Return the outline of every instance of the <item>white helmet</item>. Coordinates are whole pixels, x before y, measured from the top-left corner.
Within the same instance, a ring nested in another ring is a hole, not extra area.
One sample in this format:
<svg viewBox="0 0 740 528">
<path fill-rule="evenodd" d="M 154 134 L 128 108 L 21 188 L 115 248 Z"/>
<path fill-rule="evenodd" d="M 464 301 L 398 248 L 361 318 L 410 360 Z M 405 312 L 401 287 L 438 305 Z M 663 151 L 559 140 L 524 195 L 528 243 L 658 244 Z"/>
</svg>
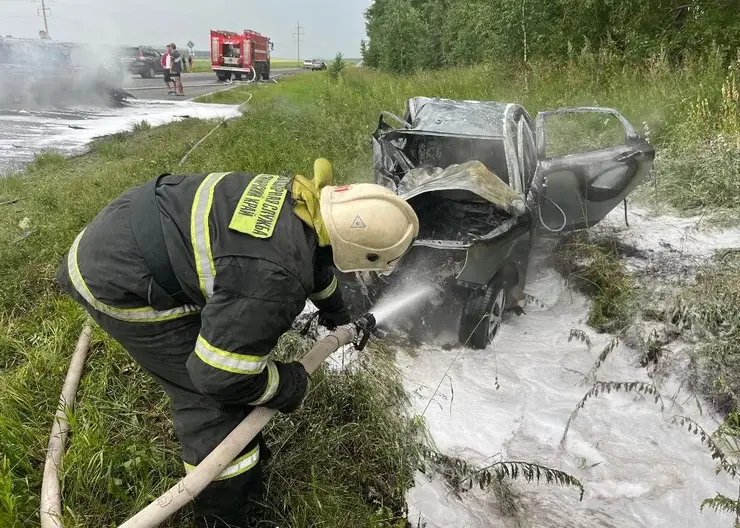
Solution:
<svg viewBox="0 0 740 528">
<path fill-rule="evenodd" d="M 342 272 L 367 271 L 389 271 L 398 259 L 405 254 L 420 230 L 417 216 L 409 204 L 390 190 L 379 185 L 363 183 L 351 185 L 324 187 L 321 192 L 320 211 L 330 239 L 335 266 Z"/>
</svg>

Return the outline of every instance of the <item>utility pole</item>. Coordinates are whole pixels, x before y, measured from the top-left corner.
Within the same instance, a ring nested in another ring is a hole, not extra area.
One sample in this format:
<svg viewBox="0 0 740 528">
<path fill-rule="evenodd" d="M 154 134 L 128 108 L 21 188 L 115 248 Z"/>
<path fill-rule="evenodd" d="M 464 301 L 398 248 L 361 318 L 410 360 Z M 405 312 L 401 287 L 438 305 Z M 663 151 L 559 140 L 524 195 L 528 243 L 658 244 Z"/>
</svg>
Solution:
<svg viewBox="0 0 740 528">
<path fill-rule="evenodd" d="M 297 57 L 299 64 L 300 62 L 300 44 L 303 37 L 302 29 L 303 30 L 304 29 L 300 24 L 300 22 L 298 22 L 296 27 L 296 31 L 294 31 L 293 35 L 295 40 L 297 44 Z"/>
<path fill-rule="evenodd" d="M 46 35 L 48 36 L 49 34 L 48 26 L 47 13 L 47 9 L 45 6 L 45 0 L 41 0 L 41 6 L 42 4 L 41 10 L 43 15 L 45 30 Z"/>
</svg>

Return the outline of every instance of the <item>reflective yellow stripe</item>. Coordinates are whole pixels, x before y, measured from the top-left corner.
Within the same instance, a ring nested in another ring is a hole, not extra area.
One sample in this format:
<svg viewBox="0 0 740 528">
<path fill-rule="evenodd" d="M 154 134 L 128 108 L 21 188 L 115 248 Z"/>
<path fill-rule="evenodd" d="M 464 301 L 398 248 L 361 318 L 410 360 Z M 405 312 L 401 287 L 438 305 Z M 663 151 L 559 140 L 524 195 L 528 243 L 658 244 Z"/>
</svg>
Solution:
<svg viewBox="0 0 740 528">
<path fill-rule="evenodd" d="M 199 312 L 199 308 L 192 305 L 187 305 L 163 311 L 158 311 L 151 307 L 129 308 L 118 308 L 107 305 L 95 299 L 84 280 L 79 269 L 78 260 L 78 252 L 79 244 L 86 229 L 77 236 L 68 253 L 68 269 L 71 281 L 79 294 L 96 310 L 116 319 L 129 322 L 156 322 L 172 320 Z"/>
<path fill-rule="evenodd" d="M 266 388 L 264 394 L 257 400 L 249 404 L 257 407 L 258 406 L 262 405 L 274 397 L 278 389 L 279 383 L 279 372 L 274 362 L 270 360 L 268 360 L 266 365 L 268 370 L 268 378 Z"/>
<path fill-rule="evenodd" d="M 255 467 L 259 460 L 260 453 L 259 444 L 255 448 L 246 454 L 236 459 L 219 474 L 213 481 L 217 481 L 235 477 L 244 473 Z M 184 464 L 187 475 L 197 467 L 184 462 Z"/>
<path fill-rule="evenodd" d="M 215 275 L 215 267 L 212 256 L 209 224 L 208 220 L 212 204 L 215 187 L 229 172 L 209 174 L 203 181 L 197 190 L 194 199 L 191 212 L 191 240 L 194 250 L 194 254 L 200 289 L 207 301 L 213 294 Z"/>
<path fill-rule="evenodd" d="M 251 356 L 238 354 L 218 348 L 210 344 L 206 339 L 199 335 L 196 342 L 195 348 L 195 352 L 200 359 L 207 364 L 215 368 L 226 371 L 239 374 L 258 374 L 262 372 L 267 362 L 267 360 L 259 356 Z"/>
<path fill-rule="evenodd" d="M 333 277 L 331 282 L 329 286 L 323 290 L 317 293 L 311 294 L 309 297 L 310 300 L 324 300 L 331 296 L 336 290 L 338 286 L 338 282 L 336 278 L 337 277 Z"/>
</svg>

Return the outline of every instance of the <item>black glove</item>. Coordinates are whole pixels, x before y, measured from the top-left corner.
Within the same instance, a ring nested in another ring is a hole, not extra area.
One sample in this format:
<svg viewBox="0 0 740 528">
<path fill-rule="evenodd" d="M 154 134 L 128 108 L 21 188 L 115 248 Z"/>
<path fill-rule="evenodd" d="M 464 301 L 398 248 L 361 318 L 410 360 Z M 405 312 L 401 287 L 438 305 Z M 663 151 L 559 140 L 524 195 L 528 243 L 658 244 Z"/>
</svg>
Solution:
<svg viewBox="0 0 740 528">
<path fill-rule="evenodd" d="M 292 383 L 288 386 L 292 386 L 292 392 L 284 397 L 279 398 L 282 400 L 280 407 L 276 407 L 278 411 L 285 414 L 291 413 L 298 409 L 308 392 L 310 387 L 310 378 L 304 366 L 299 362 L 292 362 L 281 365 L 283 368 L 278 367 L 281 372 L 281 377 L 289 371 L 292 378 Z"/>
<path fill-rule="evenodd" d="M 318 323 L 329 330 L 334 330 L 336 327 L 348 324 L 352 321 L 349 314 L 343 305 L 338 311 L 324 311 L 320 310 L 319 313 Z"/>
</svg>

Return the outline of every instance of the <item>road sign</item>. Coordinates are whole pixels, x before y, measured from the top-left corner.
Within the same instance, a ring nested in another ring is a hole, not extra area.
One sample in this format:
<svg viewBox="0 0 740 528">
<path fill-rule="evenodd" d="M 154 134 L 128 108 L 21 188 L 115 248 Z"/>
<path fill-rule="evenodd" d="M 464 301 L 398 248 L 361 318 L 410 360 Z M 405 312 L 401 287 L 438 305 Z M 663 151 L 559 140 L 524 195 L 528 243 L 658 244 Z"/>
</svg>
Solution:
<svg viewBox="0 0 740 528">
<path fill-rule="evenodd" d="M 193 47 L 194 49 L 194 43 L 192 41 L 188 41 L 187 46 L 192 49 Z"/>
</svg>

